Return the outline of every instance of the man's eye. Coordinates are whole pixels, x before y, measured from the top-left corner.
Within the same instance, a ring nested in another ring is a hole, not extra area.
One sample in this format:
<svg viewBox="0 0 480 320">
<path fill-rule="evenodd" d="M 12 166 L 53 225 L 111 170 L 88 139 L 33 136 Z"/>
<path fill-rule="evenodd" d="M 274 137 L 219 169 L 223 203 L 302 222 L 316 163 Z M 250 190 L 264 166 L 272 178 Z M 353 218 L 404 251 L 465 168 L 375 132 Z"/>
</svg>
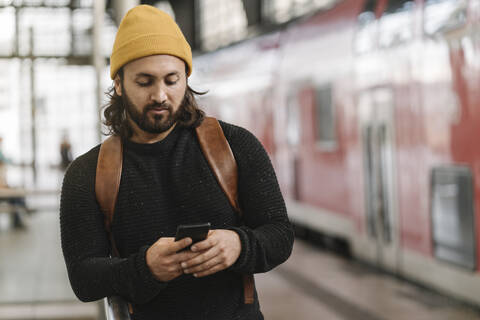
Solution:
<svg viewBox="0 0 480 320">
<path fill-rule="evenodd" d="M 167 80 L 164 82 L 168 85 L 173 85 L 177 83 L 178 81 L 178 79 L 174 79 L 176 80 Z"/>
<path fill-rule="evenodd" d="M 142 87 L 145 87 L 151 85 L 151 82 L 149 81 L 147 82 L 137 82 L 138 85 Z"/>
</svg>

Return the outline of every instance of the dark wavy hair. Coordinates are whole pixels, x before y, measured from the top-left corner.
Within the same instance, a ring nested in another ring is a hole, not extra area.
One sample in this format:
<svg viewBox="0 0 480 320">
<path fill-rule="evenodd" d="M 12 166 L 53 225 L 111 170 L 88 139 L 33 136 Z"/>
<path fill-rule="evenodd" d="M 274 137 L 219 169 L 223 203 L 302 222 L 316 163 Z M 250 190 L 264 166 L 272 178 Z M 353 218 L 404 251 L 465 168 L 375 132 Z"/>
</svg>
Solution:
<svg viewBox="0 0 480 320">
<path fill-rule="evenodd" d="M 121 97 L 115 91 L 114 85 L 112 85 L 105 94 L 109 97 L 109 101 L 104 105 L 104 115 L 105 119 L 103 123 L 108 127 L 108 132 L 104 133 L 106 135 L 118 135 L 123 138 L 129 138 L 133 135 L 133 131 L 127 119 L 126 114 L 127 114 Z M 195 95 L 202 95 L 206 93 L 193 90 L 190 86 L 187 85 L 186 93 L 180 107 L 181 113 L 176 125 L 184 127 L 189 127 L 194 128 L 201 124 L 205 116 L 204 110 L 201 110 L 195 98 Z M 123 67 L 118 71 L 123 87 Z"/>
</svg>

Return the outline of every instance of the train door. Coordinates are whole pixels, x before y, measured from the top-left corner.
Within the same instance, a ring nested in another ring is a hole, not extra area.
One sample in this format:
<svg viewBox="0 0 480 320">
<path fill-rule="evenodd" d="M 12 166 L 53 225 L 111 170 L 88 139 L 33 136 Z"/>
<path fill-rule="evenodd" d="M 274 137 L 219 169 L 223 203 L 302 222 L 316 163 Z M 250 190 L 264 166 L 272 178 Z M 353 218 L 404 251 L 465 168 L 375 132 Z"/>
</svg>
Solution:
<svg viewBox="0 0 480 320">
<path fill-rule="evenodd" d="M 387 267 L 391 270 L 397 270 L 398 264 L 398 257 L 397 214 L 394 188 L 395 184 L 394 145 L 394 123 L 393 119 L 394 103 L 392 90 L 388 88 L 378 88 L 364 91 L 359 97 L 360 124 L 364 165 L 365 215 L 365 221 L 367 233 L 366 245 L 371 259 L 382 267 Z"/>
</svg>

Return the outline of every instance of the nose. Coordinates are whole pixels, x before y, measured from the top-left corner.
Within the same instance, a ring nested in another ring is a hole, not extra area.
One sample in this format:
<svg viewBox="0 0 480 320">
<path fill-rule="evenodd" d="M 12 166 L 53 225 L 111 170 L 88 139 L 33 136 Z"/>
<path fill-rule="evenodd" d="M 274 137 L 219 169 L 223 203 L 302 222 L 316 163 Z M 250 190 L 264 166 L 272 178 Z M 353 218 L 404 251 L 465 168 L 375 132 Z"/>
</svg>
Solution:
<svg viewBox="0 0 480 320">
<path fill-rule="evenodd" d="M 167 96 L 166 91 L 163 85 L 159 84 L 159 85 L 153 87 L 153 90 L 151 94 L 151 100 L 157 103 L 161 104 L 167 101 Z"/>
</svg>

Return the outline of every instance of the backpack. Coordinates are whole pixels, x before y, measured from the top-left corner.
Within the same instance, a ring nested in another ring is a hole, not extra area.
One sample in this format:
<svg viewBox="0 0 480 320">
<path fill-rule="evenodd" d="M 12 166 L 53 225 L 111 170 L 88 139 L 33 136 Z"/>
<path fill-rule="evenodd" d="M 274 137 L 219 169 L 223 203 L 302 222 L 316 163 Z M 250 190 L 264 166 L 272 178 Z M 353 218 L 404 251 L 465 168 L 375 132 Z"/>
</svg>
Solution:
<svg viewBox="0 0 480 320">
<path fill-rule="evenodd" d="M 229 144 L 217 119 L 210 117 L 206 117 L 200 125 L 195 129 L 202 152 L 208 163 L 219 185 L 227 197 L 230 204 L 241 217 L 242 214 L 238 201 L 238 168 L 232 151 Z M 104 215 L 104 219 L 105 227 L 109 237 L 113 255 L 118 257 L 119 253 L 115 244 L 111 229 L 119 188 L 121 178 L 123 157 L 123 149 L 121 138 L 116 135 L 112 135 L 103 142 L 100 148 L 96 170 L 95 191 L 97 200 Z M 254 279 L 252 274 L 247 275 L 243 275 L 244 297 L 245 304 L 252 304 L 254 301 Z"/>
</svg>

